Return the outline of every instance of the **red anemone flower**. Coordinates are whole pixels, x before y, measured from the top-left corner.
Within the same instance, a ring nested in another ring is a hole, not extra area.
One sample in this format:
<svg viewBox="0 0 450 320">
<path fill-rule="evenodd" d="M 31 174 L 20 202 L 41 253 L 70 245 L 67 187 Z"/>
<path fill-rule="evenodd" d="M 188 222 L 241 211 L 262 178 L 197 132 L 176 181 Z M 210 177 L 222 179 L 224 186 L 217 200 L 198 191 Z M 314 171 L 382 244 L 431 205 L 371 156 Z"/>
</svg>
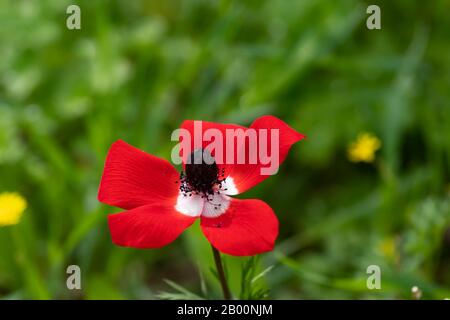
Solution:
<svg viewBox="0 0 450 320">
<path fill-rule="evenodd" d="M 229 196 L 242 193 L 269 177 L 261 174 L 261 168 L 265 166 L 259 159 L 256 163 L 224 164 L 212 162 L 195 164 L 186 160 L 195 154 L 194 149 L 181 155 L 184 170 L 181 174 L 167 161 L 146 153 L 120 140 L 112 145 L 107 156 L 98 194 L 99 201 L 112 206 L 119 207 L 127 211 L 109 215 L 108 220 L 112 240 L 116 245 L 137 248 L 159 248 L 172 242 L 199 217 L 202 231 L 210 243 L 221 252 L 236 256 L 249 256 L 273 250 L 278 233 L 278 220 L 270 206 L 258 199 L 240 200 Z M 278 165 L 284 161 L 291 146 L 305 137 L 274 116 L 264 116 L 255 120 L 250 127 L 258 133 L 260 129 L 275 130 L 279 133 Z M 219 130 L 225 140 L 227 129 L 233 129 L 245 135 L 249 128 L 230 124 L 222 124 L 202 121 L 202 134 L 209 129 Z M 194 120 L 183 121 L 181 128 L 190 133 L 194 143 Z M 234 145 L 234 151 L 244 148 L 245 155 L 249 158 L 248 144 L 244 138 Z M 257 137 L 270 147 L 269 136 Z M 209 141 L 202 141 L 202 149 L 207 149 Z"/>
</svg>

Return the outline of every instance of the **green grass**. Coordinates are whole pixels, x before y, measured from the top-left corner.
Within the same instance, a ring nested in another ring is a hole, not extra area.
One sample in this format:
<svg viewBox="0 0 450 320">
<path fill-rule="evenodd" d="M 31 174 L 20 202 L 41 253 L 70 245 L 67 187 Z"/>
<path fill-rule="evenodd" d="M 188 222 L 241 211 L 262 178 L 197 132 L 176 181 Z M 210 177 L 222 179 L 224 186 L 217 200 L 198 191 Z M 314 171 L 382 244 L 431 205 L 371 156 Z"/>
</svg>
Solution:
<svg viewBox="0 0 450 320">
<path fill-rule="evenodd" d="M 0 191 L 19 191 L 30 204 L 19 226 L 0 228 L 0 297 L 41 299 L 140 298 L 220 297 L 220 287 L 211 270 L 213 263 L 209 245 L 196 225 L 173 244 L 158 250 L 134 250 L 112 246 L 105 217 L 116 209 L 99 204 L 95 198 L 107 150 L 113 141 L 122 139 L 150 153 L 169 159 L 172 146 L 169 135 L 186 118 L 247 125 L 260 114 L 275 114 L 309 138 L 294 146 L 280 172 L 241 197 L 262 199 L 272 206 L 280 219 L 280 235 L 275 252 L 263 255 L 251 269 L 246 258 L 225 257 L 228 277 L 233 295 L 247 297 L 269 288 L 271 298 L 306 299 L 335 298 L 410 298 L 411 286 L 418 285 L 428 300 L 450 297 L 450 90 L 450 53 L 448 8 L 446 0 L 419 3 L 405 0 L 377 1 L 382 11 L 382 30 L 368 31 L 365 24 L 367 1 L 285 0 L 259 1 L 124 1 L 75 1 L 81 8 L 81 31 L 70 31 L 65 27 L 66 7 L 74 1 L 0 1 Z M 375 164 L 353 164 L 346 159 L 346 147 L 362 131 L 370 131 L 379 136 L 383 144 Z M 81 266 L 83 291 L 67 291 L 65 269 L 71 263 Z M 373 263 L 382 266 L 383 290 L 371 291 L 366 288 L 366 268 Z M 258 279 L 255 288 L 249 280 L 270 266 L 271 270 Z"/>
</svg>

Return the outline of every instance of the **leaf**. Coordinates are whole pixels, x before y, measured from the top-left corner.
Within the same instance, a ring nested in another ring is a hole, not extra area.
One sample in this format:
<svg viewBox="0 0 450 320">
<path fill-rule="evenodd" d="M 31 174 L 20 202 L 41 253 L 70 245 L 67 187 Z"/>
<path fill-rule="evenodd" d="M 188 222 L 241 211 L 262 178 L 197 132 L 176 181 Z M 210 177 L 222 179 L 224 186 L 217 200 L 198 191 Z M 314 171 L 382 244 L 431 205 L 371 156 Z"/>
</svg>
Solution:
<svg viewBox="0 0 450 320">
<path fill-rule="evenodd" d="M 257 300 L 263 299 L 267 298 L 269 294 L 269 290 L 264 288 L 256 283 L 256 282 L 272 270 L 273 266 L 268 267 L 261 272 L 256 274 L 258 268 L 259 256 L 252 256 L 245 261 L 242 266 L 241 281 L 241 290 L 239 295 L 240 299 Z"/>
<path fill-rule="evenodd" d="M 164 279 L 164 283 L 165 282 L 171 287 L 177 291 L 179 291 L 177 293 L 163 292 L 160 293 L 156 295 L 157 297 L 161 299 L 176 300 L 204 300 L 204 298 L 192 292 L 180 285 L 170 280 L 166 279 Z"/>
</svg>

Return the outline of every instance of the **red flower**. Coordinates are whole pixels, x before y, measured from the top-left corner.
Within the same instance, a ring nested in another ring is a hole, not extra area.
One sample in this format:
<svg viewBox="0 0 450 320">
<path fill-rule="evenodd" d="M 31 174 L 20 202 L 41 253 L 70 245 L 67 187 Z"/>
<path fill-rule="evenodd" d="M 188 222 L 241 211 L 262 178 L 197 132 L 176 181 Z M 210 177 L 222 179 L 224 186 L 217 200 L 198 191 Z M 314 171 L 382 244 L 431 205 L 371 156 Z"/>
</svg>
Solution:
<svg viewBox="0 0 450 320">
<path fill-rule="evenodd" d="M 212 163 L 190 164 L 185 161 L 196 153 L 191 151 L 182 155 L 185 172 L 180 175 L 174 167 L 167 161 L 146 153 L 120 140 L 112 145 L 108 153 L 98 195 L 99 202 L 122 208 L 127 211 L 107 216 L 113 243 L 122 246 L 141 248 L 156 248 L 164 246 L 172 242 L 200 216 L 202 231 L 211 244 L 222 253 L 238 256 L 253 255 L 272 250 L 278 234 L 278 221 L 273 211 L 265 202 L 256 199 L 242 200 L 229 197 L 247 190 L 269 177 L 261 174 L 261 168 L 266 164 L 259 160 L 253 164 L 228 164 Z M 264 116 L 255 120 L 249 128 L 257 131 L 261 129 L 279 129 L 279 165 L 283 162 L 292 144 L 305 137 L 291 128 L 284 122 L 273 116 Z M 202 122 L 202 134 L 208 129 L 214 128 L 222 132 L 225 140 L 227 129 L 243 129 L 240 134 L 245 134 L 248 129 L 237 125 Z M 182 124 L 181 128 L 188 130 L 194 138 L 194 121 L 188 120 Z M 270 145 L 268 136 L 258 136 L 259 140 Z M 248 147 L 248 143 L 236 143 L 234 150 L 238 150 L 240 146 Z M 207 149 L 208 142 L 203 141 L 202 150 Z M 245 155 L 250 157 L 249 149 L 245 149 Z"/>
</svg>

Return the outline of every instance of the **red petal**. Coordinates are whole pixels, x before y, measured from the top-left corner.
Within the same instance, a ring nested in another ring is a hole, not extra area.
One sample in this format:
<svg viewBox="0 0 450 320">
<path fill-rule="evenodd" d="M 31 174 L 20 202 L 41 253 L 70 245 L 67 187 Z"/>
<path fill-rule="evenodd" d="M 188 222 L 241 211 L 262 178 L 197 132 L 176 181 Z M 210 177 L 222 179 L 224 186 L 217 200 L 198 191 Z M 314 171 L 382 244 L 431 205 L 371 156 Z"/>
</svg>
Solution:
<svg viewBox="0 0 450 320">
<path fill-rule="evenodd" d="M 293 144 L 305 138 L 305 136 L 297 132 L 281 120 L 273 116 L 262 116 L 254 121 L 250 127 L 255 130 L 266 129 L 270 130 L 275 129 L 279 129 L 279 158 L 278 165 L 281 165 L 285 160 L 290 149 Z M 270 175 L 260 173 L 262 168 L 266 168 L 269 166 L 261 163 L 258 156 L 258 164 L 235 164 L 228 172 L 233 179 L 233 181 L 239 193 L 241 193 L 253 187 L 270 176 Z M 272 155 L 270 139 L 270 134 L 267 134 L 266 144 L 268 149 L 268 154 Z M 275 167 L 275 173 L 279 167 Z M 260 138 L 258 134 L 258 142 Z M 257 147 L 261 147 L 260 143 Z"/>
<path fill-rule="evenodd" d="M 273 211 L 265 202 L 256 199 L 246 200 L 232 199 L 229 207 L 226 213 L 216 218 L 201 218 L 201 227 L 203 232 L 209 241 L 215 248 L 224 253 L 236 256 L 247 256 L 254 255 L 272 250 L 276 239 L 278 235 L 278 220 Z"/>
<path fill-rule="evenodd" d="M 110 215 L 108 217 L 109 228 L 112 236 L 112 240 L 116 245 L 137 248 L 158 248 L 166 245 L 172 242 L 188 227 L 194 222 L 196 218 L 187 216 L 179 213 L 170 205 L 158 204 L 139 207 L 128 211 Z"/>
<path fill-rule="evenodd" d="M 120 140 L 112 145 L 108 153 L 98 195 L 99 201 L 114 206 L 126 209 L 131 209 L 145 205 L 154 203 L 171 198 L 175 199 L 178 193 L 178 183 L 179 175 L 175 168 L 167 161 L 146 153 Z"/>
</svg>

